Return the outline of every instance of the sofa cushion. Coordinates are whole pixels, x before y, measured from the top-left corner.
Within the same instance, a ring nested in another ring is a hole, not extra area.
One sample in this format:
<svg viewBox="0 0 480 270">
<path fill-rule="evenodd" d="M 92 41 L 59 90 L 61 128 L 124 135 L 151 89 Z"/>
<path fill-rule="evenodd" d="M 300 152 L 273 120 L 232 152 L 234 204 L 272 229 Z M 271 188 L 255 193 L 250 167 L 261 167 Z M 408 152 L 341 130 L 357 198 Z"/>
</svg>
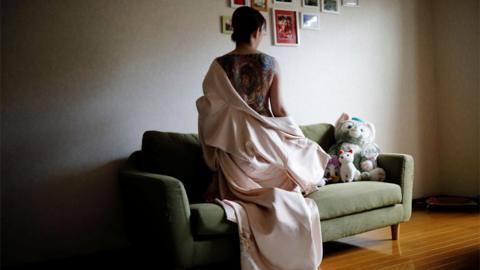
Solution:
<svg viewBox="0 0 480 270">
<path fill-rule="evenodd" d="M 191 214 L 191 223 L 192 231 L 194 236 L 205 236 L 220 235 L 233 234 L 238 232 L 237 224 L 231 222 L 226 219 L 226 215 L 223 209 L 220 205 L 213 203 L 200 203 L 196 204 L 190 204 Z"/>
<path fill-rule="evenodd" d="M 332 184 L 321 187 L 317 191 L 306 196 L 315 200 L 319 209 L 321 220 L 326 220 L 378 208 L 394 205 L 402 201 L 401 189 L 399 185 L 390 183 L 373 181 L 360 181 L 356 182 Z"/>
<path fill-rule="evenodd" d="M 299 126 L 303 133 L 305 137 L 309 138 L 309 139 L 318 143 L 324 150 L 324 151 L 328 151 L 331 146 L 335 143 L 334 134 L 334 126 L 330 124 L 324 123 L 318 123 L 320 124 L 301 125 Z"/>
<path fill-rule="evenodd" d="M 321 221 L 326 220 L 389 206 L 401 203 L 401 190 L 399 185 L 390 183 L 371 181 L 361 181 L 357 182 L 345 183 L 327 185 L 322 187 L 317 191 L 306 196 L 315 200 L 319 209 Z M 224 210 L 220 205 L 213 203 L 199 203 L 190 205 L 191 211 L 191 221 L 192 231 L 195 237 L 224 235 L 238 233 L 236 224 L 227 220 Z"/>
<path fill-rule="evenodd" d="M 201 146 L 197 134 L 153 131 L 146 131 L 143 136 L 142 144 L 143 164 L 144 170 L 148 172 L 168 175 L 179 179 L 183 184 L 185 188 L 189 199 L 191 203 L 202 202 L 203 200 L 202 196 L 209 184 L 212 178 L 212 173 L 203 160 Z"/>
</svg>

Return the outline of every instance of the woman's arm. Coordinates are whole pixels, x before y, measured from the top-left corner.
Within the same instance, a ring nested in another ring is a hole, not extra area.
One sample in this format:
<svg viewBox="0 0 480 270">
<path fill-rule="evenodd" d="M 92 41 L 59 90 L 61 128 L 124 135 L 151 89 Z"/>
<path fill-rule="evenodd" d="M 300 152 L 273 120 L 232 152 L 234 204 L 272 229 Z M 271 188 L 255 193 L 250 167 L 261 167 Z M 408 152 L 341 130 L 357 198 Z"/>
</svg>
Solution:
<svg viewBox="0 0 480 270">
<path fill-rule="evenodd" d="M 270 103 L 273 115 L 276 117 L 283 117 L 288 115 L 282 99 L 280 87 L 280 72 L 278 63 L 275 60 L 275 66 L 273 79 L 270 88 Z"/>
</svg>

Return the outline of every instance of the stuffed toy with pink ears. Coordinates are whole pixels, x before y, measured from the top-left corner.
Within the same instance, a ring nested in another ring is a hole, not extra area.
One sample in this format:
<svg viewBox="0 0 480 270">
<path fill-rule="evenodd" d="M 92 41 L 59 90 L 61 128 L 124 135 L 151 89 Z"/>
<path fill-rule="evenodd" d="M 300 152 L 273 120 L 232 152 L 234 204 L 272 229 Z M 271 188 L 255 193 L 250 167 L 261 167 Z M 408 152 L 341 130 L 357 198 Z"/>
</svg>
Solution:
<svg viewBox="0 0 480 270">
<path fill-rule="evenodd" d="M 361 174 L 359 170 L 353 165 L 354 155 L 353 150 L 351 149 L 346 152 L 342 150 L 339 151 L 338 156 L 339 161 L 341 165 L 340 166 L 340 176 L 342 181 L 344 182 L 348 182 L 357 181 L 361 179 Z"/>
<path fill-rule="evenodd" d="M 381 181 L 385 180 L 386 174 L 382 168 L 378 168 L 376 160 L 380 152 L 380 148 L 374 142 L 376 131 L 374 125 L 357 117 L 352 117 L 347 113 L 342 113 L 335 125 L 335 144 L 329 148 L 328 153 L 332 156 L 331 161 L 327 164 L 327 168 L 325 177 L 330 180 L 335 180 L 335 177 L 339 175 L 342 176 L 340 171 L 341 165 L 341 161 L 338 159 L 339 151 L 348 152 L 351 150 L 353 158 L 353 165 L 361 174 L 361 180 L 368 180 Z"/>
</svg>

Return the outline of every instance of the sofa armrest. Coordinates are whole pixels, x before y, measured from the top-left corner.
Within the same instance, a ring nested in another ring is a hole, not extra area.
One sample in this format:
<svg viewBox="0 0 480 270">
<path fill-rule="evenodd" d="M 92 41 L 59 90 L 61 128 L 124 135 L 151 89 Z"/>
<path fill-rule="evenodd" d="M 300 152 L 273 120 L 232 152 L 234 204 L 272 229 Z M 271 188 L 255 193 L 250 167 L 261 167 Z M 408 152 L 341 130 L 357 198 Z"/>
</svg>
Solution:
<svg viewBox="0 0 480 270">
<path fill-rule="evenodd" d="M 131 157 L 124 168 L 120 172 L 120 182 L 126 218 L 127 230 L 129 238 L 134 244 L 139 244 L 154 255 L 156 261 L 162 257 L 162 266 L 168 265 L 177 268 L 185 268 L 191 266 L 193 253 L 193 238 L 190 227 L 190 209 L 188 200 L 185 189 L 181 181 L 171 176 L 148 173 L 133 168 Z"/>
<path fill-rule="evenodd" d="M 386 182 L 395 183 L 401 186 L 402 192 L 402 202 L 404 209 L 404 221 L 408 221 L 410 219 L 412 210 L 412 195 L 413 191 L 414 171 L 414 160 L 412 156 L 404 154 L 387 153 L 385 154 L 380 154 L 377 159 L 378 166 L 382 168 L 386 171 Z"/>
</svg>

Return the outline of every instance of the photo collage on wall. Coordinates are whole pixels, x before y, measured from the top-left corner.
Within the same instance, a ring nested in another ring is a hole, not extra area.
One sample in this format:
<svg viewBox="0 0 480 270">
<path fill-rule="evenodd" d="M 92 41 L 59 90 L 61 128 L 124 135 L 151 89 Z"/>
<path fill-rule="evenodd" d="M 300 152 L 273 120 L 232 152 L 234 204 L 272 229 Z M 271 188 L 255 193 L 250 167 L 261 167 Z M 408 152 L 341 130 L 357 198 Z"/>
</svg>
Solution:
<svg viewBox="0 0 480 270">
<path fill-rule="evenodd" d="M 305 30 L 319 30 L 321 27 L 320 21 L 321 13 L 339 15 L 341 7 L 359 7 L 359 0 L 230 0 L 230 7 L 234 9 L 243 6 L 250 6 L 258 11 L 266 13 L 264 16 L 271 10 L 270 16 L 272 21 L 271 25 L 273 46 L 300 46 L 300 29 Z M 230 35 L 233 31 L 231 20 L 231 16 L 225 15 L 221 17 L 221 32 L 225 34 Z M 298 7 L 302 7 L 300 12 Z M 268 31 L 263 31 L 265 35 Z"/>
</svg>

